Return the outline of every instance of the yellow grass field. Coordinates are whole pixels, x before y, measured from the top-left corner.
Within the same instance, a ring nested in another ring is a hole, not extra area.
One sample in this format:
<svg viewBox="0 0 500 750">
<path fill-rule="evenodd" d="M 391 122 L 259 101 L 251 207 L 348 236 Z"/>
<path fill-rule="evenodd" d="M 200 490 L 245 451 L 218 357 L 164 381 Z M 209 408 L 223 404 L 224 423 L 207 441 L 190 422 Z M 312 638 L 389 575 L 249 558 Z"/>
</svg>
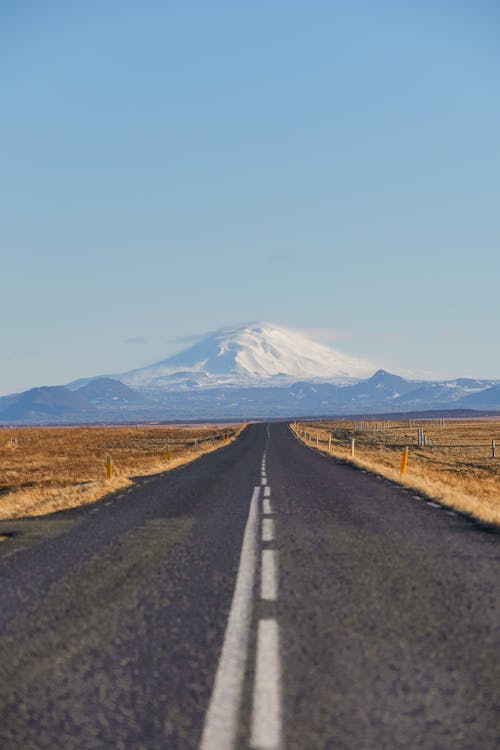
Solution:
<svg viewBox="0 0 500 750">
<path fill-rule="evenodd" d="M 27 516 L 43 515 L 67 508 L 88 504 L 111 492 L 132 484 L 132 477 L 158 473 L 191 461 L 203 454 L 217 449 L 237 436 L 242 431 L 243 426 L 206 425 L 184 427 L 152 426 L 37 428 L 0 429 L 0 519 L 9 519 Z M 113 475 L 111 479 L 106 478 L 106 458 L 108 454 L 112 457 Z"/>
<path fill-rule="evenodd" d="M 439 501 L 455 509 L 469 514 L 485 522 L 500 524 L 500 420 L 486 419 L 464 420 L 445 420 L 443 427 L 438 420 L 376 421 L 357 422 L 345 420 L 330 422 L 305 422 L 293 424 L 292 428 L 300 439 L 322 451 L 389 478 Z M 407 471 L 400 474 L 402 451 L 407 445 L 409 449 Z M 426 445 L 418 446 L 418 429 L 423 427 Z M 492 458 L 492 440 L 496 441 L 495 451 L 496 456 Z M 352 443 L 353 437 L 355 442 L 353 458 Z"/>
</svg>

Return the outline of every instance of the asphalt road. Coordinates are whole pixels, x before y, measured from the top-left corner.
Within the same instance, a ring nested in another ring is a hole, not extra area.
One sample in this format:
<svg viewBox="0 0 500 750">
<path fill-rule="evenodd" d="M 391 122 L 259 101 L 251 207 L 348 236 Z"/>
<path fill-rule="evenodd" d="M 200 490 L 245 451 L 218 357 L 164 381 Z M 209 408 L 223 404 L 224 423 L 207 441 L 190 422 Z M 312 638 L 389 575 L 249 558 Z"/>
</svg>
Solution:
<svg viewBox="0 0 500 750">
<path fill-rule="evenodd" d="M 40 519 L 0 523 L 0 532 L 13 535 L 0 545 L 0 747 L 4 750 L 383 750 L 498 750 L 500 742 L 499 533 L 448 511 L 390 483 L 323 456 L 298 443 L 284 424 L 249 426 L 235 443 L 190 465 L 155 477 L 137 478 L 133 490 L 105 498 L 93 506 Z"/>
</svg>

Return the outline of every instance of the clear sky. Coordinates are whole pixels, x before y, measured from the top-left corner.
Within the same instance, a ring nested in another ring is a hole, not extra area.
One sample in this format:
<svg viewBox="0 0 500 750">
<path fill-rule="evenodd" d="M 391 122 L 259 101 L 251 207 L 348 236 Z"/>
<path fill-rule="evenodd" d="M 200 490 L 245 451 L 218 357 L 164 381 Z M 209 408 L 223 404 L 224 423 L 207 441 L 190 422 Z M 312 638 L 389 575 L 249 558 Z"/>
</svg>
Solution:
<svg viewBox="0 0 500 750">
<path fill-rule="evenodd" d="M 500 377 L 500 4 L 495 0 L 397 2 L 294 0 L 87 0 L 79 2 L 0 1 L 0 392 L 12 392 L 36 385 L 63 383 L 80 376 L 117 372 L 158 360 L 181 348 L 191 336 L 234 323 L 263 320 L 309 329 L 339 348 L 389 369 L 427 370 L 437 374 Z"/>
</svg>

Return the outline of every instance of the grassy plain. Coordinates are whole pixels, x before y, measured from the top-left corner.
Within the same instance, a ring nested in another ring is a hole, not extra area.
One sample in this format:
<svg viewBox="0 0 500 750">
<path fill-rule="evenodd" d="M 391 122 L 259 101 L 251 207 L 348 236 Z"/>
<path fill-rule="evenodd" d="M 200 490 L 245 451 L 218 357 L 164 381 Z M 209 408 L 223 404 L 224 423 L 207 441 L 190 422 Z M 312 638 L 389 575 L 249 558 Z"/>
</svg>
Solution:
<svg viewBox="0 0 500 750">
<path fill-rule="evenodd" d="M 43 515 L 67 508 L 88 504 L 111 492 L 132 484 L 132 477 L 158 473 L 191 461 L 203 454 L 217 449 L 241 432 L 242 426 L 206 425 L 183 427 L 155 426 L 39 428 L 0 429 L 0 519 L 9 519 L 27 516 Z M 106 458 L 109 453 L 113 463 L 113 477 L 106 479 Z"/>
<path fill-rule="evenodd" d="M 500 524 L 500 420 L 488 419 L 460 420 L 445 420 L 444 427 L 431 420 L 377 422 L 373 421 L 355 422 L 346 420 L 331 422 L 304 422 L 292 427 L 300 439 L 309 444 L 322 450 L 332 455 L 379 474 L 433 498 L 457 510 L 468 513 L 485 522 Z M 400 475 L 402 451 L 407 445 L 410 449 L 406 474 Z M 424 429 L 427 445 L 418 446 L 418 427 Z M 492 458 L 492 440 L 496 441 L 496 457 Z M 355 450 L 353 458 L 351 447 L 352 437 L 355 441 Z"/>
</svg>

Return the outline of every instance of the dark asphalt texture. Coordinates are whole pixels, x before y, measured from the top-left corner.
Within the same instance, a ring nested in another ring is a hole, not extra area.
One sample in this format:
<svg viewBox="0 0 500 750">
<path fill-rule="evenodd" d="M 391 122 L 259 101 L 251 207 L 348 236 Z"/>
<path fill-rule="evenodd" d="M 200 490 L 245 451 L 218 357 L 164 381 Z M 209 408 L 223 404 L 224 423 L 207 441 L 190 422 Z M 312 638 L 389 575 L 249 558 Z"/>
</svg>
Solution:
<svg viewBox="0 0 500 750">
<path fill-rule="evenodd" d="M 249 426 L 234 443 L 191 464 L 156 477 L 137 478 L 134 489 L 123 497 L 109 496 L 95 505 L 42 518 L 0 523 L 0 532 L 13 535 L 0 545 L 0 749 L 11 750 L 190 750 L 198 747 L 229 613 L 252 490 L 260 481 L 260 463 L 266 443 L 267 425 Z M 500 674 L 499 533 L 468 519 L 431 506 L 396 485 L 322 455 L 298 443 L 285 424 L 271 424 L 267 455 L 267 479 L 271 488 L 279 563 L 279 596 L 273 610 L 280 625 L 285 750 L 496 750 L 500 747 L 499 698 Z M 253 627 L 237 749 L 247 750 L 255 642 Z M 271 604 L 259 602 L 256 589 L 253 620 L 267 614 Z"/>
</svg>

